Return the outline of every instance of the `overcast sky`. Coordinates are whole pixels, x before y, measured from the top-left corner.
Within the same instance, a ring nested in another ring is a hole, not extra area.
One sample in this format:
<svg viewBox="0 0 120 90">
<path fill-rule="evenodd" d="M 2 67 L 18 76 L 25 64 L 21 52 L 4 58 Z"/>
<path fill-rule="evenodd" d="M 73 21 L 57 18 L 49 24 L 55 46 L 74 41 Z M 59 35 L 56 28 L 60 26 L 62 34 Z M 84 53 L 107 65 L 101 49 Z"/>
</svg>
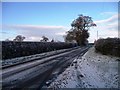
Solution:
<svg viewBox="0 0 120 90">
<path fill-rule="evenodd" d="M 12 41 L 14 37 L 18 35 L 22 35 L 26 37 L 25 41 L 40 41 L 41 37 L 44 35 L 51 39 L 53 39 L 57 41 L 64 41 L 63 36 L 64 34 L 65 36 L 65 32 L 69 30 L 71 27 L 70 25 L 73 20 L 77 18 L 79 14 L 87 15 L 92 17 L 94 22 L 97 24 L 97 27 L 92 28 L 89 30 L 90 36 L 88 40 L 90 41 L 88 42 L 94 42 L 95 39 L 97 39 L 97 30 L 98 32 L 98 38 L 117 37 L 118 37 L 118 3 L 116 2 L 71 2 L 55 2 L 57 3 L 51 2 L 35 2 L 37 3 L 31 2 L 3 2 L 2 5 L 2 30 L 0 33 L 2 33 L 2 37 L 1 40 L 4 40 L 8 38 Z"/>
</svg>

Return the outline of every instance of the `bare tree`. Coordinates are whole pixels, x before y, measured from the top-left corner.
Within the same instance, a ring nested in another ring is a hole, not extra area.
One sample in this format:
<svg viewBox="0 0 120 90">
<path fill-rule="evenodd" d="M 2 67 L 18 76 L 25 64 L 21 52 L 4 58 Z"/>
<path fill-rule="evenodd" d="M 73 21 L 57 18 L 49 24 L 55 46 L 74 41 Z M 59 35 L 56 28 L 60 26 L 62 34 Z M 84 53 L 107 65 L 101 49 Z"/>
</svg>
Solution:
<svg viewBox="0 0 120 90">
<path fill-rule="evenodd" d="M 12 40 L 14 41 L 22 42 L 25 38 L 24 36 L 20 35 L 19 35 L 15 37 L 16 38 Z"/>
</svg>

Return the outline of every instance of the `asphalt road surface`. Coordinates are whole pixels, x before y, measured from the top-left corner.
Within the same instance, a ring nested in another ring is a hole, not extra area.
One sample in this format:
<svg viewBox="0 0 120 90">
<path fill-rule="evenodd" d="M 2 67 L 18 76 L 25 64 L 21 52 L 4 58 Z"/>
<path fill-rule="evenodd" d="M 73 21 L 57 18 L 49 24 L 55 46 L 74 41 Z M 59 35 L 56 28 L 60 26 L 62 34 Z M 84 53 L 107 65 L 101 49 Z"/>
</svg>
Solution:
<svg viewBox="0 0 120 90">
<path fill-rule="evenodd" d="M 58 54 L 48 57 L 36 60 L 34 61 L 33 59 L 31 62 L 20 64 L 18 64 L 14 66 L 8 67 L 3 69 L 1 74 L 0 75 L 2 75 L 2 80 L 3 90 L 10 89 L 14 89 L 18 88 L 22 90 L 27 89 L 34 88 L 35 90 L 39 90 L 46 86 L 49 86 L 50 83 L 55 80 L 56 77 L 61 73 L 68 67 L 72 64 L 74 59 L 82 56 L 91 46 L 88 46 L 84 47 L 79 47 L 74 49 L 70 51 L 68 51 Z"/>
</svg>

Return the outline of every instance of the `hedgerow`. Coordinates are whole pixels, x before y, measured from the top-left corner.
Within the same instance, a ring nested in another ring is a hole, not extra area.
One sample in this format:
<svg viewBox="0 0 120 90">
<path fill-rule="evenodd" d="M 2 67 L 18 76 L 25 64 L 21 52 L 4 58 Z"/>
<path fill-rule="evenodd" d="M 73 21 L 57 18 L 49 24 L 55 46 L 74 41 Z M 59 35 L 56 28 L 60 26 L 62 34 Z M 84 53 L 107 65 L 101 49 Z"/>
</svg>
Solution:
<svg viewBox="0 0 120 90">
<path fill-rule="evenodd" d="M 111 55 L 120 57 L 120 38 L 109 38 L 105 39 L 98 39 L 95 44 L 95 48 L 96 52 L 99 52 L 105 55 Z"/>
<path fill-rule="evenodd" d="M 2 59 L 8 59 L 18 57 L 31 55 L 38 54 L 45 52 L 53 51 L 55 50 L 64 49 L 71 48 L 77 46 L 77 44 L 73 43 L 58 42 L 20 42 L 6 41 L 2 41 Z"/>
</svg>

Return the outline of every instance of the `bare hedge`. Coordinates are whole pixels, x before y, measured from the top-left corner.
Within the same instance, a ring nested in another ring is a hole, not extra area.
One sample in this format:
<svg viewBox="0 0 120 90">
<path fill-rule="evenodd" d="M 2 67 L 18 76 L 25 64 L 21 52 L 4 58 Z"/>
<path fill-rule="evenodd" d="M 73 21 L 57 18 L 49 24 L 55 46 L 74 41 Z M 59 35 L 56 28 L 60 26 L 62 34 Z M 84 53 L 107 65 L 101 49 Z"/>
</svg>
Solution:
<svg viewBox="0 0 120 90">
<path fill-rule="evenodd" d="M 120 38 L 109 38 L 105 39 L 100 39 L 96 41 L 95 46 L 96 52 L 99 52 L 105 55 L 111 55 L 120 57 Z"/>
<path fill-rule="evenodd" d="M 77 44 L 73 43 L 56 42 L 17 42 L 7 41 L 9 42 L 5 41 L 2 41 L 2 59 L 8 59 L 18 57 L 32 55 L 41 53 L 55 50 L 64 49 L 71 48 L 77 46 Z"/>
</svg>

